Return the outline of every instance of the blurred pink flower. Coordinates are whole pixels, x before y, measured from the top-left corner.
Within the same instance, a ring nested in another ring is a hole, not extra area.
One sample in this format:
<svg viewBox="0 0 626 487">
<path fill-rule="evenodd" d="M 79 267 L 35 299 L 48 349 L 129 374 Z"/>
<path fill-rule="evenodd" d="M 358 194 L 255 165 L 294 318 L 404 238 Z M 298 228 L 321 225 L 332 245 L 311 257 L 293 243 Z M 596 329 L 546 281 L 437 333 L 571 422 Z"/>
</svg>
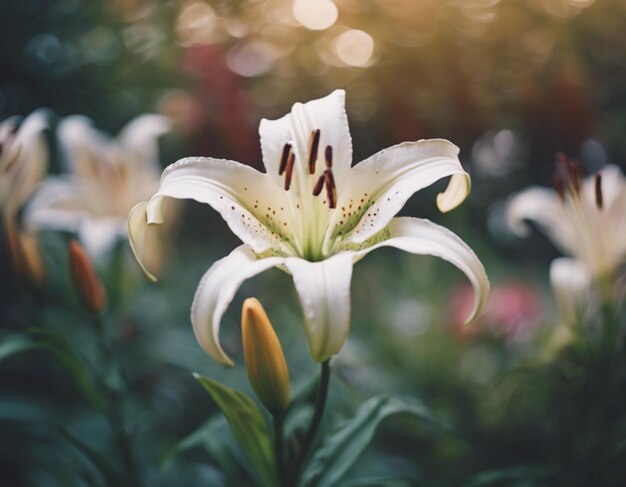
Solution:
<svg viewBox="0 0 626 487">
<path fill-rule="evenodd" d="M 487 333 L 502 337 L 508 342 L 517 343 L 527 341 L 541 325 L 541 319 L 543 308 L 541 297 L 537 290 L 523 282 L 509 282 L 493 288 L 490 295 L 483 315 L 471 325 L 465 325 L 465 318 L 473 305 L 473 292 L 471 286 L 461 285 L 454 291 L 450 300 L 450 310 L 449 321 L 455 334 L 461 338 L 470 338 Z"/>
</svg>

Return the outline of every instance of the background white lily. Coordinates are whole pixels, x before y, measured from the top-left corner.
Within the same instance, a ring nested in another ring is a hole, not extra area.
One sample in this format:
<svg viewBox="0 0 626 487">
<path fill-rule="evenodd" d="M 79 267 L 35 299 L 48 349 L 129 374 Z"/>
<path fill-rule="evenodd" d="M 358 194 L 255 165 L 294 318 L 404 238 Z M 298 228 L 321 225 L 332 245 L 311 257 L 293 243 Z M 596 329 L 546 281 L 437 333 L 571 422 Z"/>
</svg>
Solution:
<svg viewBox="0 0 626 487">
<path fill-rule="evenodd" d="M 67 163 L 68 175 L 47 178 L 29 205 L 26 217 L 28 224 L 33 227 L 76 232 L 89 253 L 96 257 L 108 251 L 119 238 L 126 238 L 126 219 L 129 211 L 137 202 L 146 198 L 157 189 L 160 171 L 157 138 L 169 130 L 170 124 L 166 118 L 158 115 L 146 114 L 131 120 L 114 140 L 95 129 L 89 119 L 83 116 L 71 116 L 62 120 L 58 127 L 59 142 Z"/>
<path fill-rule="evenodd" d="M 195 296 L 190 316 L 197 339 L 207 353 L 223 364 L 233 365 L 219 343 L 220 320 L 237 289 L 244 280 L 272 267 L 279 267 L 291 273 L 304 310 L 310 353 L 316 361 L 322 362 L 339 352 L 347 337 L 350 318 L 350 286 L 353 264 L 372 250 L 384 246 L 392 246 L 411 253 L 435 255 L 452 263 L 465 273 L 474 287 L 475 303 L 469 321 L 479 313 L 487 298 L 489 283 L 483 266 L 471 249 L 455 234 L 427 220 L 412 218 L 393 218 L 413 193 L 447 176 L 452 177 L 446 191 L 436 197 L 440 211 L 448 211 L 462 202 L 470 191 L 470 179 L 458 160 L 458 148 L 449 142 L 437 139 L 403 143 L 379 152 L 352 168 L 352 146 L 344 104 L 345 93 L 339 89 L 324 98 L 294 105 L 290 113 L 277 120 L 262 120 L 260 126 L 261 145 L 266 174 L 234 161 L 206 158 L 186 158 L 168 167 L 163 173 L 159 189 L 151 199 L 136 206 L 129 216 L 130 241 L 136 256 L 148 275 L 153 278 L 143 263 L 143 244 L 147 225 L 164 223 L 163 206 L 165 197 L 194 200 L 208 204 L 218 211 L 243 244 L 226 257 L 214 263 L 202 278 Z"/>
<path fill-rule="evenodd" d="M 39 283 L 43 280 L 44 271 L 36 234 L 24 232 L 18 218 L 19 211 L 45 175 L 48 167 L 48 154 L 44 131 L 48 127 L 46 110 L 37 110 L 30 115 L 18 126 L 19 118 L 15 117 L 6 120 L 0 124 L 0 205 L 4 234 L 9 252 L 17 273 L 35 283 Z"/>
<path fill-rule="evenodd" d="M 45 138 L 43 131 L 47 128 L 46 110 L 38 110 L 29 115 L 20 125 L 18 117 L 13 117 L 0 123 L 0 205 L 4 214 L 11 213 L 13 217 L 30 195 L 37 184 L 42 180 L 48 168 L 48 156 Z"/>
<path fill-rule="evenodd" d="M 526 220 L 534 222 L 563 252 L 571 257 L 555 259 L 551 265 L 550 276 L 557 300 L 566 321 L 570 321 L 580 310 L 581 304 L 586 302 L 592 283 L 615 277 L 614 273 L 626 258 L 626 180 L 617 166 L 610 165 L 581 182 L 579 174 L 567 173 L 560 191 L 539 187 L 531 187 L 512 197 L 508 204 L 507 214 L 510 225 L 514 232 L 521 236 L 527 235 L 529 230 Z"/>
</svg>

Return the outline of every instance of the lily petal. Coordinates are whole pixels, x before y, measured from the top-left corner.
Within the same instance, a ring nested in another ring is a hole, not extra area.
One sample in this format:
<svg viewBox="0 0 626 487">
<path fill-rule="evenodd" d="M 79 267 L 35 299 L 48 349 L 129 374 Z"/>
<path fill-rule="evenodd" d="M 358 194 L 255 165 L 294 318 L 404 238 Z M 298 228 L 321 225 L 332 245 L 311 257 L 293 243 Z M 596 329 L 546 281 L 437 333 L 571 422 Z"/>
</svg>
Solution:
<svg viewBox="0 0 626 487">
<path fill-rule="evenodd" d="M 0 190 L 0 205 L 6 205 L 6 213 L 15 214 L 31 194 L 38 183 L 43 179 L 48 167 L 48 154 L 44 131 L 48 126 L 48 110 L 40 109 L 27 116 L 20 126 L 15 137 L 9 147 L 4 147 L 5 154 L 0 159 L 0 177 L 3 181 Z M 13 118 L 3 122 L 0 137 L 0 142 L 7 138 L 14 128 L 17 120 Z"/>
<path fill-rule="evenodd" d="M 342 211 L 335 214 L 333 224 L 337 225 L 336 231 L 349 230 L 347 240 L 357 243 L 363 242 L 383 229 L 414 193 L 445 177 L 452 176 L 445 192 L 438 195 L 437 204 L 441 211 L 446 212 L 456 207 L 466 198 L 470 191 L 470 177 L 463 169 L 458 158 L 459 148 L 444 139 L 432 139 L 404 143 L 385 149 L 356 165 L 351 173 L 349 187 L 343 193 L 339 187 L 339 200 L 337 206 Z"/>
<path fill-rule="evenodd" d="M 569 258 L 558 258 L 552 261 L 550 269 L 550 279 L 558 306 L 562 317 L 566 324 L 573 324 L 582 311 L 581 303 L 587 303 L 592 284 L 592 279 L 584 264 L 577 260 Z"/>
<path fill-rule="evenodd" d="M 163 207 L 165 196 L 180 199 L 189 199 L 208 204 L 219 212 L 234 233 L 258 254 L 270 249 L 280 252 L 285 251 L 286 242 L 293 242 L 287 211 L 287 206 L 282 198 L 283 193 L 275 191 L 271 180 L 251 167 L 233 161 L 209 158 L 185 158 L 166 168 L 162 175 L 159 189 L 146 206 L 147 224 L 160 224 L 164 222 Z"/>
<path fill-rule="evenodd" d="M 615 165 L 605 165 L 597 174 L 601 176 L 601 185 L 604 204 L 604 208 L 611 209 L 619 198 L 623 196 L 626 185 L 626 180 L 619 167 Z M 591 206 L 595 206 L 596 202 L 595 185 L 595 175 L 591 175 L 584 180 L 583 187 L 583 191 Z M 623 210 L 623 205 L 619 210 Z"/>
<path fill-rule="evenodd" d="M 49 177 L 41 184 L 26 208 L 24 216 L 27 231 L 32 232 L 38 229 L 57 230 L 75 232 L 89 254 L 94 258 L 98 258 L 111 249 L 119 238 L 124 238 L 126 231 L 125 220 L 115 216 L 94 216 L 92 199 L 85 188 L 76 177 L 69 176 Z"/>
<path fill-rule="evenodd" d="M 82 221 L 78 230 L 79 239 L 84 246 L 87 253 L 95 259 L 98 259 L 114 248 L 115 244 L 121 239 L 126 238 L 126 222 L 122 219 L 115 217 L 106 217 L 102 218 L 86 218 Z"/>
<path fill-rule="evenodd" d="M 601 186 L 604 205 L 602 209 L 598 209 L 598 214 L 594 215 L 600 224 L 600 231 L 606 232 L 605 252 L 612 261 L 618 263 L 623 261 L 626 257 L 626 179 L 618 166 L 614 165 L 607 165 L 598 173 L 601 177 Z M 596 207 L 595 177 L 588 177 L 584 183 L 583 190 L 591 206 Z"/>
<path fill-rule="evenodd" d="M 157 280 L 156 276 L 147 268 L 145 256 L 146 250 L 146 236 L 148 232 L 147 213 L 147 202 L 144 201 L 139 203 L 132 208 L 128 217 L 128 233 L 130 246 L 136 259 L 144 273 L 151 281 L 156 282 Z"/>
<path fill-rule="evenodd" d="M 531 187 L 511 197 L 507 205 L 507 219 L 510 227 L 518 236 L 527 236 L 530 230 L 525 220 L 534 221 L 548 237 L 566 253 L 576 253 L 576 239 L 575 232 L 568 217 L 565 212 L 563 203 L 554 190 L 540 187 Z"/>
<path fill-rule="evenodd" d="M 298 258 L 289 258 L 285 260 L 285 265 L 291 274 L 304 311 L 309 348 L 312 358 L 319 362 L 323 362 L 340 351 L 347 338 L 350 324 L 350 287 L 353 263 L 353 254 L 349 252 L 344 252 L 319 262 L 311 262 Z"/>
<path fill-rule="evenodd" d="M 473 321 L 485 307 L 489 293 L 490 285 L 483 265 L 473 251 L 455 234 L 444 227 L 437 225 L 426 219 L 400 217 L 393 219 L 381 234 L 372 238 L 370 242 L 361 243 L 361 248 L 353 252 L 355 260 L 380 247 L 391 246 L 410 253 L 424 255 L 431 255 L 442 258 L 459 268 L 469 278 L 474 290 L 474 305 L 471 313 L 465 323 Z"/>
<path fill-rule="evenodd" d="M 77 232 L 81 223 L 89 214 L 88 200 L 85 196 L 80 183 L 77 179 L 71 176 L 57 176 L 46 179 L 38 188 L 28 204 L 24 214 L 24 220 L 28 231 L 33 231 L 39 228 L 51 230 L 64 230 Z"/>
<path fill-rule="evenodd" d="M 146 114 L 137 117 L 132 120 L 123 128 L 119 134 L 118 139 L 122 147 L 136 154 L 139 162 L 144 162 L 155 169 L 159 169 L 158 160 L 158 144 L 157 139 L 171 130 L 171 124 L 168 118 L 160 115 L 152 114 Z"/>
<path fill-rule="evenodd" d="M 107 150 L 110 143 L 109 138 L 93 127 L 93 122 L 88 118 L 81 115 L 72 115 L 64 118 L 58 125 L 57 132 L 61 148 L 65 155 L 66 162 L 71 173 L 85 179 L 87 181 L 99 181 L 102 175 L 103 164 L 113 165 Z"/>
<path fill-rule="evenodd" d="M 297 161 L 301 164 L 307 164 L 311 132 L 320 129 L 320 137 L 318 157 L 323 161 L 325 148 L 328 144 L 333 147 L 333 171 L 336 180 L 341 180 L 344 174 L 349 170 L 352 163 L 352 145 L 345 108 L 345 92 L 341 90 L 336 90 L 328 96 L 302 104 L 298 103 L 294 104 L 290 113 L 277 120 L 262 119 L 259 128 L 264 165 L 267 172 L 274 180 L 278 180 L 278 170 L 284 143 L 293 143 Z M 322 173 L 325 168 L 324 164 L 317 163 L 316 173 Z"/>
<path fill-rule="evenodd" d="M 232 366 L 233 362 L 223 350 L 219 342 L 220 321 L 226 309 L 243 281 L 268 269 L 283 263 L 285 259 L 278 257 L 259 259 L 248 246 L 242 245 L 234 250 L 227 256 L 215 262 L 204 275 L 197 289 L 191 309 L 191 319 L 195 335 L 202 348 L 212 357 L 222 364 Z"/>
</svg>

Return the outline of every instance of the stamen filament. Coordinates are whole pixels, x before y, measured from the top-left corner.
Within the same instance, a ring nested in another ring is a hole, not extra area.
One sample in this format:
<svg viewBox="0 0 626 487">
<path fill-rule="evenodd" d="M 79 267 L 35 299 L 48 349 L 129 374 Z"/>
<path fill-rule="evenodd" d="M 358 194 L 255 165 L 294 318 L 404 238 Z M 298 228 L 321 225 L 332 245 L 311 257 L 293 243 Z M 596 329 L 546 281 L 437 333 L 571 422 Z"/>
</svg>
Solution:
<svg viewBox="0 0 626 487">
<path fill-rule="evenodd" d="M 321 130 L 317 129 L 311 132 L 309 148 L 309 158 L 308 162 L 309 170 L 309 174 L 315 174 L 315 166 L 318 154 L 319 145 L 320 137 L 320 131 Z"/>
</svg>

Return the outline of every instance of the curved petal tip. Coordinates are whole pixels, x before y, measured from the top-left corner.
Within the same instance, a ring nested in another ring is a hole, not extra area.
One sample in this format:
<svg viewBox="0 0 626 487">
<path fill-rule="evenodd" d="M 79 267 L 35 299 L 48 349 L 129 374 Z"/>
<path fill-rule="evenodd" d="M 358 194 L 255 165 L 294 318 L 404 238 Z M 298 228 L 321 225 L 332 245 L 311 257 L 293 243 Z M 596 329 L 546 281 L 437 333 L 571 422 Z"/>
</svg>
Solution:
<svg viewBox="0 0 626 487">
<path fill-rule="evenodd" d="M 144 262 L 144 250 L 146 234 L 148 226 L 147 217 L 147 202 L 144 201 L 139 203 L 132 208 L 129 214 L 128 221 L 128 232 L 131 249 L 136 259 L 147 278 L 153 282 L 157 282 L 156 276 L 148 270 Z"/>
</svg>

